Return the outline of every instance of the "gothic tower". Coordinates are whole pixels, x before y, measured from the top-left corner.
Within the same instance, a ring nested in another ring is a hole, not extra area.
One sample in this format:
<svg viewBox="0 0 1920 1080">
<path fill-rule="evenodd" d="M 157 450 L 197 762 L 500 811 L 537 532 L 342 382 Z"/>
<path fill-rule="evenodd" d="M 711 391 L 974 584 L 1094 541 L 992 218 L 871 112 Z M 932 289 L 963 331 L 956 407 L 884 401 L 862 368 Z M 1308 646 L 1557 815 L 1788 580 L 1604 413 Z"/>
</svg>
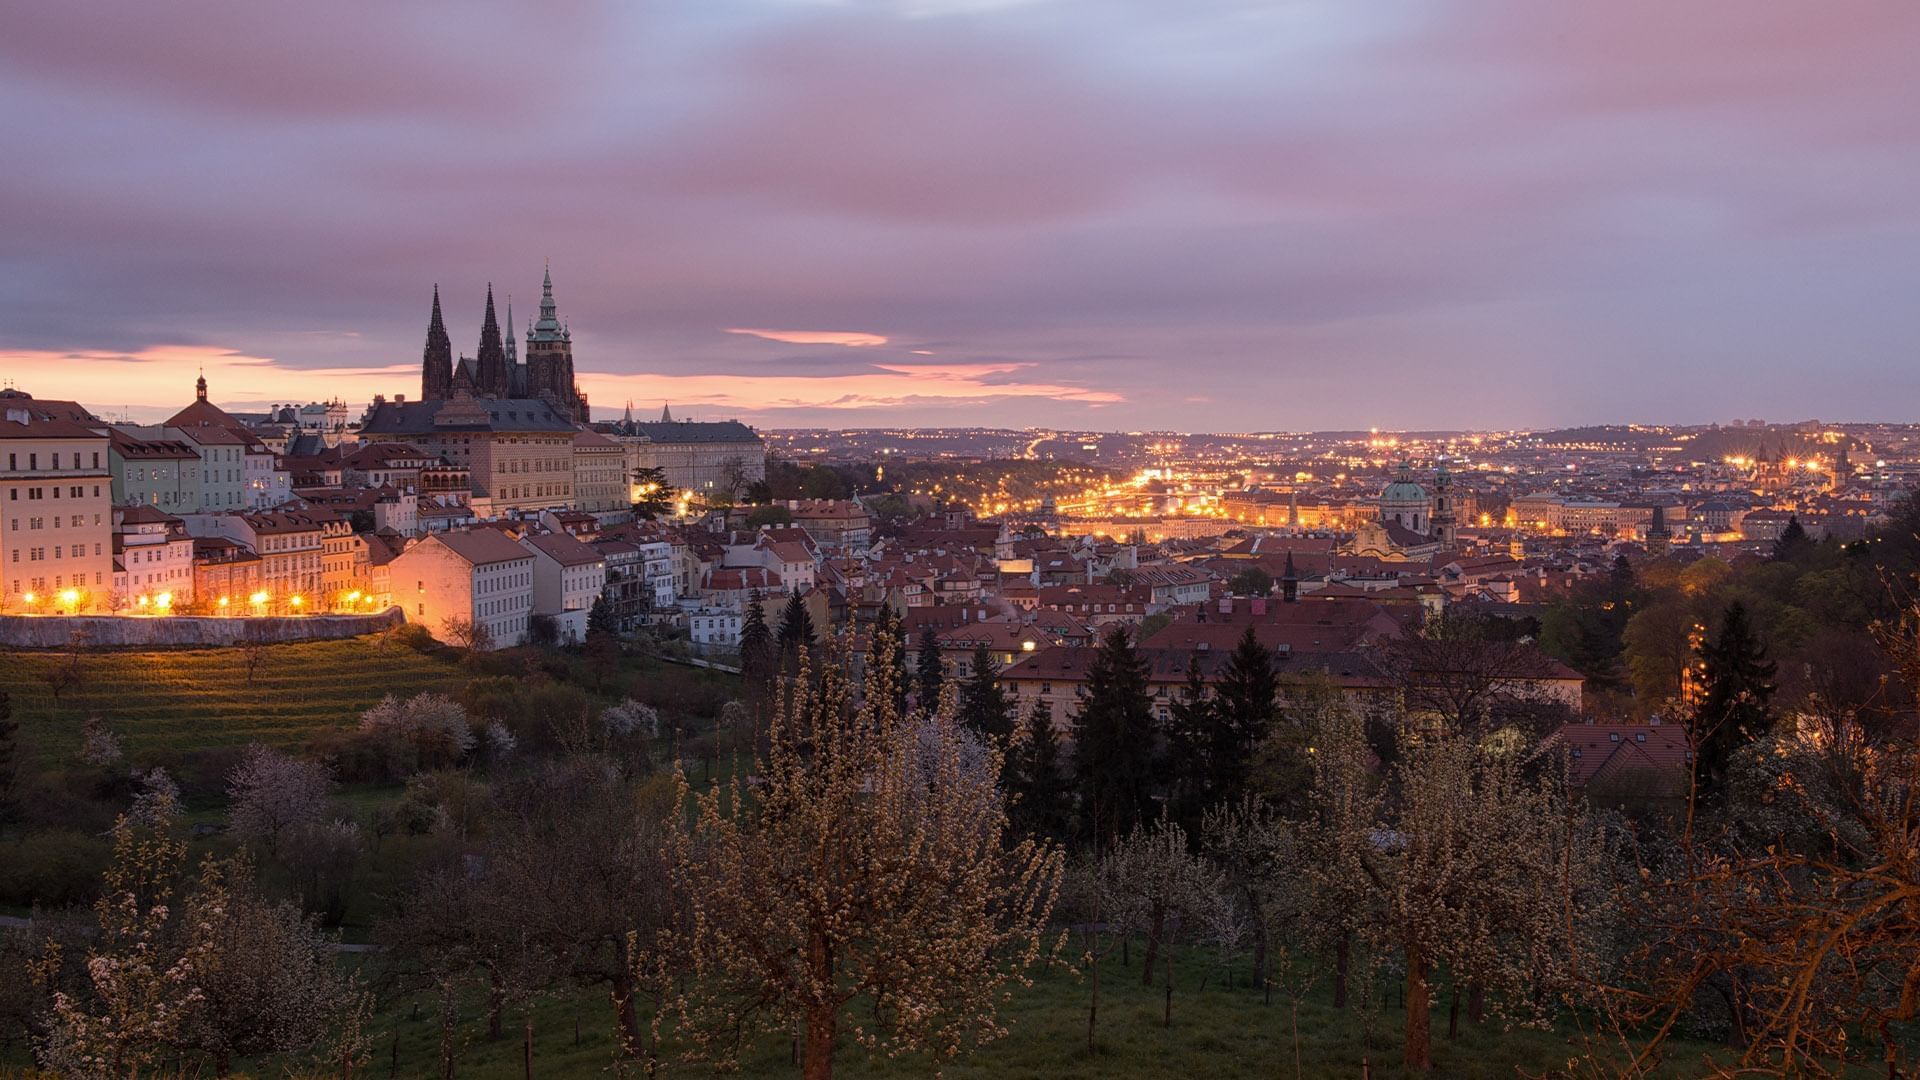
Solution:
<svg viewBox="0 0 1920 1080">
<path fill-rule="evenodd" d="M 440 400 L 450 396 L 453 378 L 452 345 L 443 322 L 437 283 L 434 288 L 431 315 L 423 356 L 421 396 L 423 400 Z"/>
<path fill-rule="evenodd" d="M 489 282 L 482 330 L 476 358 L 476 379 L 480 392 L 485 395 L 502 398 L 511 397 L 511 373 L 508 366 L 500 328 L 496 317 L 493 293 Z"/>
</svg>

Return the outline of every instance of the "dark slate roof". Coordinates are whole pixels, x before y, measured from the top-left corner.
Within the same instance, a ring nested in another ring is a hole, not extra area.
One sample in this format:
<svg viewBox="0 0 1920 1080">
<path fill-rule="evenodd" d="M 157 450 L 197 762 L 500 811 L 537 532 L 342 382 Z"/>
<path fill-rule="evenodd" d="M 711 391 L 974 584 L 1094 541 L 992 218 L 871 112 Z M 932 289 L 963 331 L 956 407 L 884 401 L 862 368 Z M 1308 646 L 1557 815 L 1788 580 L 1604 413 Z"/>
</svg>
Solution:
<svg viewBox="0 0 1920 1080">
<path fill-rule="evenodd" d="M 374 435 L 422 434 L 437 431 L 501 431 L 514 432 L 575 430 L 575 425 L 551 403 L 542 399 L 515 399 L 477 398 L 470 401 L 440 400 L 380 403 L 373 408 L 362 429 L 363 434 Z M 488 415 L 488 423 L 438 425 L 434 422 L 436 414 L 443 408 L 463 410 L 476 406 Z"/>
<path fill-rule="evenodd" d="M 635 433 L 646 436 L 656 443 L 707 443 L 730 442 L 760 442 L 760 437 L 750 427 L 737 421 L 697 422 L 637 422 L 632 425 Z"/>
</svg>

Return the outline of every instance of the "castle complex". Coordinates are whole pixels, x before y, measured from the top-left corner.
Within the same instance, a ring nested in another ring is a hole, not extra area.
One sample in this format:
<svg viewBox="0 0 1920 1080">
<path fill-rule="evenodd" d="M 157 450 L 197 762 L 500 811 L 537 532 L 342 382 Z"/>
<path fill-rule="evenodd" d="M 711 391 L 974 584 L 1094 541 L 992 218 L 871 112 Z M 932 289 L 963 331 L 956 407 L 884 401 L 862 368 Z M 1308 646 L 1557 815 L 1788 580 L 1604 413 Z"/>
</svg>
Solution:
<svg viewBox="0 0 1920 1080">
<path fill-rule="evenodd" d="M 463 396 L 504 400 L 543 400 L 574 421 L 583 424 L 590 420 L 588 399 L 579 389 L 574 374 L 570 331 L 558 318 L 549 268 L 545 274 L 539 317 L 526 329 L 526 362 L 517 357 L 510 307 L 505 335 L 496 316 L 492 287 L 489 283 L 477 355 L 456 360 L 443 319 L 437 285 L 434 290 L 431 316 L 422 362 L 422 401 L 441 401 Z"/>
</svg>

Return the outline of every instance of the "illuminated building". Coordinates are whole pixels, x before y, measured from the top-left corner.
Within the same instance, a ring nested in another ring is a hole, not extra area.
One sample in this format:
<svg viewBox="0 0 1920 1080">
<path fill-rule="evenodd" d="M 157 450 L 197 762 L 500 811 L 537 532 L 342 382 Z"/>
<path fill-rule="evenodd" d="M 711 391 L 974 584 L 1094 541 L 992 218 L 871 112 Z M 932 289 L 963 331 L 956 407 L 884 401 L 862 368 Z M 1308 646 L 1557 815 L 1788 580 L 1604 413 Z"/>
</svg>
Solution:
<svg viewBox="0 0 1920 1080">
<path fill-rule="evenodd" d="M 0 607 L 10 611 L 27 609 L 26 594 L 34 593 L 46 610 L 102 610 L 112 589 L 109 441 L 104 426 L 74 402 L 35 399 L 21 390 L 0 390 Z M 70 594 L 57 608 L 45 607 L 46 601 Z"/>
</svg>

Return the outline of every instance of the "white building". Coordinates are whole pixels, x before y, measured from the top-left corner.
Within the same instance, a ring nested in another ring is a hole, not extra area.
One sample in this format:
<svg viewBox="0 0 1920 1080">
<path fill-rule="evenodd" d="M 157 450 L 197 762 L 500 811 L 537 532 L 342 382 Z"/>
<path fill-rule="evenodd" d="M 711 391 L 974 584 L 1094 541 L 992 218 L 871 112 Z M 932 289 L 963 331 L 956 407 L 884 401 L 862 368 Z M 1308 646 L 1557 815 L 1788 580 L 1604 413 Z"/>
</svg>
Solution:
<svg viewBox="0 0 1920 1080">
<path fill-rule="evenodd" d="M 560 641 L 581 641 L 586 637 L 588 613 L 607 584 L 607 564 L 601 552 L 563 532 L 525 536 L 519 543 L 534 556 L 534 613 L 555 618 Z"/>
<path fill-rule="evenodd" d="M 388 568 L 393 602 L 403 608 L 407 617 L 445 639 L 456 621 L 467 621 L 484 629 L 490 647 L 505 647 L 523 642 L 533 610 L 535 555 L 497 530 L 481 529 L 432 534 L 394 558 Z"/>
<path fill-rule="evenodd" d="M 690 640 L 698 649 L 715 650 L 734 650 L 739 647 L 744 615 L 740 610 L 720 608 L 699 608 L 689 614 L 688 621 Z"/>
<path fill-rule="evenodd" d="M 140 505 L 113 509 L 114 584 L 108 607 L 122 612 L 157 613 L 184 608 L 194 597 L 194 542 L 180 519 L 150 506 Z"/>
<path fill-rule="evenodd" d="M 73 401 L 36 400 L 20 390 L 0 390 L 0 611 L 105 611 L 112 591 L 111 480 L 106 429 Z"/>
</svg>

